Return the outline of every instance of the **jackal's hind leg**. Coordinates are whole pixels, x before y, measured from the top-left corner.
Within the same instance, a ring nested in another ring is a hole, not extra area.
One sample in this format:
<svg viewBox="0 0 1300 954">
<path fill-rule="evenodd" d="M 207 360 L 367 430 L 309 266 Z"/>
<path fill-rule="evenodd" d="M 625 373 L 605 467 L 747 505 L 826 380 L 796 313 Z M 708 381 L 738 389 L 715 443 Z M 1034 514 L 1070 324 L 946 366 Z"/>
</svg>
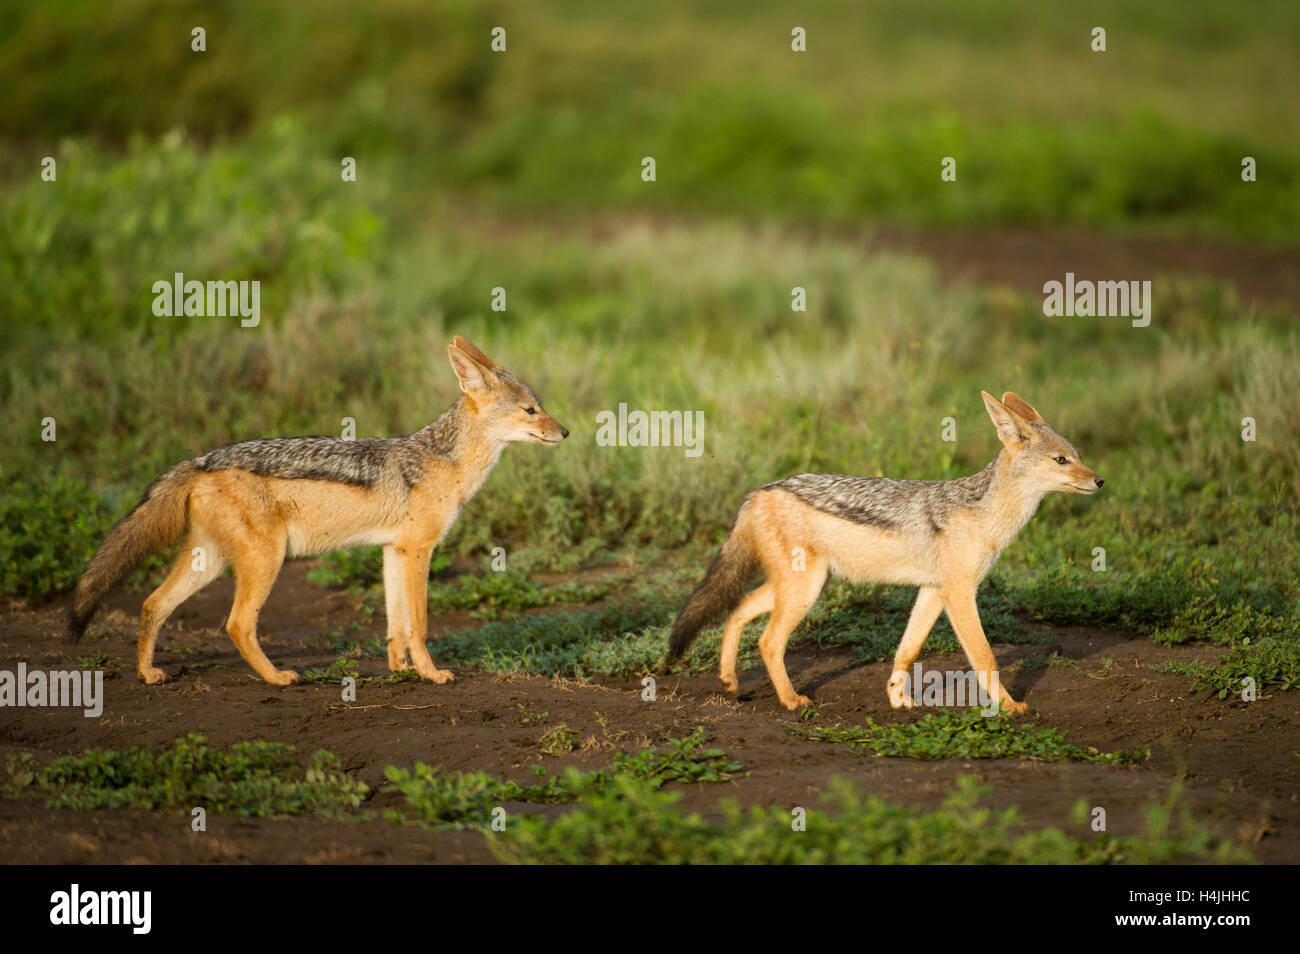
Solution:
<svg viewBox="0 0 1300 954">
<path fill-rule="evenodd" d="M 773 591 L 770 584 L 764 583 L 744 597 L 741 602 L 728 618 L 725 625 L 721 645 L 719 676 L 725 690 L 734 694 L 739 689 L 736 670 L 740 642 L 745 626 L 758 616 L 771 611 L 773 607 Z"/>
<path fill-rule="evenodd" d="M 773 588 L 773 607 L 768 625 L 759 641 L 759 649 L 771 680 L 781 702 L 787 709 L 792 710 L 811 705 L 811 699 L 795 692 L 784 664 L 784 654 L 789 637 L 819 596 L 829 570 L 826 561 L 809 558 L 807 568 L 801 571 L 782 570 L 782 578 L 771 577 L 768 582 Z"/>
<path fill-rule="evenodd" d="M 290 669 L 278 670 L 265 655 L 257 640 L 257 624 L 260 611 L 270 593 L 283 561 L 285 549 L 282 543 L 278 546 L 266 541 L 246 541 L 239 549 L 233 560 L 236 580 L 235 594 L 231 612 L 227 622 L 227 631 L 242 656 L 264 680 L 275 685 L 285 686 L 299 681 L 299 674 Z"/>
<path fill-rule="evenodd" d="M 163 670 L 153 665 L 156 640 L 161 627 L 180 604 L 217 577 L 225 569 L 226 561 L 215 545 L 192 536 L 182 547 L 163 583 L 144 601 L 142 612 L 137 652 L 137 670 L 139 678 L 147 684 L 162 683 L 167 677 Z"/>
</svg>

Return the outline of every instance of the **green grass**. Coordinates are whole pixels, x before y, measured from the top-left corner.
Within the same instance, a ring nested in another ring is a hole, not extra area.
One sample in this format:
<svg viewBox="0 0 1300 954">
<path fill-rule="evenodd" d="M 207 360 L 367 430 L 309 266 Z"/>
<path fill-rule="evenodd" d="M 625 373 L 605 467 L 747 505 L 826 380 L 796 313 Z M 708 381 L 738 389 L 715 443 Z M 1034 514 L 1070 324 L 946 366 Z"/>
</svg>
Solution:
<svg viewBox="0 0 1300 954">
<path fill-rule="evenodd" d="M 263 817 L 306 814 L 341 817 L 356 816 L 368 792 L 367 786 L 344 773 L 335 755 L 320 749 L 304 762 L 290 744 L 256 741 L 235 743 L 228 751 L 207 746 L 203 736 L 191 733 L 168 747 L 130 748 L 121 751 L 92 749 L 79 756 L 66 756 L 40 766 L 28 752 L 7 759 L 7 777 L 0 785 L 0 795 L 44 798 L 47 808 L 80 810 L 137 809 L 190 812 L 196 806 L 216 814 Z"/>
<path fill-rule="evenodd" d="M 1044 320 L 1028 297 L 947 289 L 919 262 L 885 257 L 862 263 L 846 246 L 754 237 L 725 228 L 677 228 L 653 239 L 636 232 L 600 245 L 525 237 L 500 241 L 436 230 L 388 259 L 395 281 L 343 297 L 296 298 L 259 330 L 183 321 L 127 331 L 140 304 L 100 313 L 120 330 L 96 348 L 76 346 L 67 326 L 44 325 L 34 341 L 9 352 L 0 390 L 16 422 L 5 472 L 34 475 L 13 485 L 0 553 L 7 591 L 42 595 L 66 590 L 109 521 L 130 508 L 147 482 L 172 463 L 236 437 L 336 431 L 342 416 L 355 417 L 360 435 L 409 432 L 439 414 L 456 392 L 439 353 L 452 328 L 466 332 L 532 385 L 575 436 L 561 448 L 513 447 L 444 543 L 445 551 L 486 555 L 494 545 L 531 546 L 555 562 L 631 545 L 670 548 L 719 538 L 745 491 L 772 478 L 808 468 L 935 478 L 974 472 L 994 453 L 994 437 L 977 399 L 979 387 L 1011 387 L 1031 398 L 1109 482 L 1097 499 L 1047 501 L 997 568 L 1022 604 L 1088 622 L 1121 617 L 1121 600 L 1149 600 L 1134 619 L 1153 622 L 1167 612 L 1175 581 L 1281 607 L 1296 596 L 1295 487 L 1300 431 L 1284 397 L 1295 382 L 1300 346 L 1281 316 L 1252 313 L 1232 300 L 1171 286 L 1159 327 L 1141 330 Z M 708 453 L 695 461 L 670 451 L 596 447 L 594 414 L 619 402 L 704 410 Z M 485 325 L 486 293 L 507 272 L 517 311 Z M 50 505 L 48 480 L 92 482 L 83 504 Z M 797 320 L 781 311 L 796 280 L 813 289 L 817 313 Z M 1259 442 L 1242 444 L 1237 421 L 1248 413 L 1259 423 Z M 39 440 L 39 421 L 50 414 L 60 423 L 57 443 Z M 940 420 L 950 415 L 958 421 L 958 443 L 939 441 Z M 121 170 L 126 192 L 146 163 L 128 158 Z M 1108 548 L 1107 572 L 1088 569 L 1094 545 Z M 407 271 L 419 261 L 442 261 L 439 269 Z M 145 269 L 125 284 L 147 290 Z M 86 381 L 94 381 L 105 397 L 90 399 Z"/>
<path fill-rule="evenodd" d="M 185 260 L 194 252 L 240 260 L 244 253 L 143 223 L 172 255 L 88 256 L 54 241 L 60 269 L 124 272 L 87 280 L 125 289 L 121 301 L 86 310 L 51 299 L 4 302 L 21 320 L 0 381 L 0 392 L 16 422 L 5 472 L 30 476 L 12 487 L 0 556 L 8 590 L 46 594 L 66 589 L 98 534 L 167 466 L 229 439 L 338 430 L 343 416 L 356 418 L 360 435 L 409 432 L 438 415 L 456 392 L 440 353 L 452 329 L 467 333 L 534 387 L 575 436 L 558 449 L 512 448 L 447 539 L 444 550 L 485 555 L 496 545 L 532 546 L 557 563 L 627 545 L 675 548 L 721 535 L 745 491 L 772 478 L 807 468 L 934 478 L 971 473 L 992 456 L 996 443 L 977 396 L 979 388 L 1011 387 L 1029 397 L 1109 481 L 1097 499 L 1047 501 L 1003 561 L 1023 569 L 1016 591 L 1084 619 L 1118 615 L 1113 601 L 1174 578 L 1240 592 L 1255 602 L 1295 598 L 1295 473 L 1300 462 L 1300 426 L 1288 410 L 1300 348 L 1283 315 L 1251 311 L 1220 290 L 1169 284 L 1152 329 L 1044 319 L 1030 296 L 944 288 L 922 262 L 886 257 L 864 261 L 846 244 L 757 236 L 725 226 L 672 228 L 652 236 L 637 229 L 598 245 L 576 236 L 558 243 L 532 231 L 501 239 L 439 226 L 396 241 L 386 236 L 344 262 L 357 274 L 330 289 L 336 258 L 292 241 L 298 219 L 328 224 L 338 201 L 295 195 L 306 207 L 268 225 L 275 248 L 295 246 L 299 261 L 266 260 L 285 296 L 258 330 L 148 316 L 147 291 L 159 260 Z M 707 453 L 693 460 L 671 450 L 596 447 L 594 414 L 622 400 L 646 407 L 696 408 L 705 412 Z M 126 196 L 146 184 L 155 156 L 95 159 Z M 289 191 L 293 176 L 275 163 L 231 178 L 231 204 L 262 193 L 266 177 Z M 51 295 L 61 282 L 24 272 L 0 294 Z M 45 504 L 51 480 L 79 480 L 93 488 L 63 507 Z M 506 278 L 512 310 L 487 323 L 487 291 Z M 805 317 L 788 312 L 789 287 L 808 286 L 816 310 Z M 108 225 L 120 210 L 88 203 L 77 214 Z M 1258 421 L 1259 441 L 1243 444 L 1238 421 L 1248 414 Z M 191 162 L 207 169 L 228 160 L 182 146 Z M 41 442 L 39 422 L 48 414 L 58 420 L 58 441 Z M 939 440 L 940 421 L 950 415 L 959 423 L 956 444 Z M 76 343 L 81 324 L 107 337 L 93 348 Z M 1094 545 L 1110 554 L 1105 574 L 1088 569 Z M 20 270 L 39 261 L 25 244 L 13 251 Z M 286 140 L 288 166 L 306 150 Z M 18 222 L 40 221 L 40 210 L 19 211 Z M 1259 545 L 1235 546 L 1242 533 Z"/>
<path fill-rule="evenodd" d="M 519 863 L 609 864 L 1155 864 L 1199 861 L 1244 862 L 1250 854 L 1196 826 L 1177 794 L 1147 810 L 1147 829 L 1142 835 L 1083 838 L 1071 832 L 1085 830 L 1086 804 L 1077 805 L 1072 829 L 1051 828 L 1025 833 L 1016 809 L 992 810 L 979 803 L 988 790 L 969 776 L 960 776 L 957 788 L 940 809 L 929 811 L 895 805 L 873 796 L 863 796 L 842 779 L 833 779 L 824 798 L 828 810 L 806 809 L 805 830 L 794 830 L 790 807 L 742 808 L 732 799 L 720 804 L 721 821 L 713 821 L 676 807 L 680 794 L 662 792 L 623 777 L 612 791 L 598 793 L 574 810 L 552 820 L 533 815 L 517 815 L 509 820 L 506 832 L 490 836 L 492 849 L 504 860 Z"/>
<path fill-rule="evenodd" d="M 1247 638 L 1235 644 L 1215 662 L 1171 660 L 1157 669 L 1161 671 L 1190 676 L 1196 690 L 1213 690 L 1220 699 L 1243 699 L 1249 689 L 1253 694 L 1251 701 L 1259 698 L 1265 689 L 1288 690 L 1300 688 L 1300 646 L 1293 642 L 1267 638 L 1254 642 Z"/>
<path fill-rule="evenodd" d="M 325 586 L 344 586 L 357 595 L 371 587 L 383 585 L 383 552 L 381 547 L 369 546 L 335 551 L 322 555 L 320 564 L 308 572 L 307 577 L 309 581 Z M 449 555 L 440 552 L 431 559 L 430 574 L 434 577 L 448 568 L 452 561 Z"/>
<path fill-rule="evenodd" d="M 358 679 L 358 664 L 355 658 L 345 655 L 341 655 L 327 666 L 306 669 L 300 676 L 303 681 L 309 683 L 338 683 L 345 678 Z"/>
<path fill-rule="evenodd" d="M 1083 748 L 1067 743 L 1061 730 L 1022 723 L 1004 715 L 985 717 L 975 708 L 958 713 L 947 712 L 929 713 L 917 722 L 881 726 L 869 719 L 864 726 L 844 727 L 813 727 L 787 723 L 787 728 L 793 735 L 813 741 L 848 744 L 854 751 L 875 756 L 921 759 L 958 759 L 1013 758 L 1049 761 L 1078 761 L 1105 764 L 1139 763 L 1149 758 L 1149 752 L 1101 752 L 1093 747 Z"/>
<path fill-rule="evenodd" d="M 436 828 L 470 828 L 483 831 L 497 857 L 512 863 L 651 864 L 1009 864 L 1143 864 L 1250 860 L 1248 851 L 1227 841 L 1216 843 L 1209 832 L 1195 824 L 1178 791 L 1146 810 L 1147 831 L 1135 837 L 1104 834 L 1090 840 L 1056 828 L 1026 832 L 1015 808 L 993 811 L 979 804 L 988 791 L 969 776 L 959 776 L 957 790 L 934 812 L 900 806 L 860 794 L 844 779 L 831 779 L 826 812 L 805 806 L 803 831 L 794 831 L 790 807 L 744 808 L 728 798 L 707 818 L 677 808 L 680 793 L 662 790 L 666 782 L 724 782 L 742 769 L 718 750 L 707 750 L 702 727 L 685 739 L 670 739 L 667 752 L 644 750 L 633 756 L 620 753 L 608 771 L 583 772 L 571 767 L 562 775 L 549 775 L 534 765 L 534 785 L 499 780 L 485 772 L 449 772 L 417 763 L 412 771 L 389 766 L 390 791 L 403 795 L 405 806 L 386 812 L 390 821 Z M 555 817 L 511 809 L 505 817 L 496 813 L 511 802 L 570 805 L 570 809 Z M 1074 811 L 1073 830 L 1086 830 L 1087 806 L 1081 802 Z M 493 831 L 493 819 L 506 821 L 504 832 Z"/>
<path fill-rule="evenodd" d="M 664 657 L 670 609 L 666 604 L 650 605 L 619 604 L 596 610 L 532 615 L 494 622 L 478 628 L 444 635 L 437 642 L 438 658 L 450 664 L 471 664 L 495 673 L 527 673 L 588 678 L 597 674 L 624 676 L 637 675 L 654 667 Z"/>
<path fill-rule="evenodd" d="M 467 575 L 448 583 L 433 582 L 430 586 L 430 608 L 437 613 L 460 609 L 469 611 L 471 616 L 482 619 L 496 619 L 526 609 L 563 603 L 591 603 L 604 598 L 611 590 L 610 584 L 573 581 L 546 586 L 538 585 L 520 574 L 490 572 L 483 575 Z"/>
<path fill-rule="evenodd" d="M 1250 861 L 1249 851 L 1228 841 L 1216 843 L 1210 832 L 1196 824 L 1177 790 L 1146 810 L 1147 829 L 1142 835 L 1081 837 L 1071 832 L 1086 832 L 1087 806 L 1081 800 L 1067 829 L 1027 830 L 1014 808 L 994 811 L 979 804 L 988 791 L 966 775 L 940 809 L 928 811 L 862 796 L 847 781 L 832 779 L 822 810 L 803 805 L 803 830 L 794 831 L 790 806 L 742 809 L 733 799 L 723 800 L 707 818 L 677 808 L 680 793 L 663 790 L 669 783 L 725 783 L 744 769 L 720 750 L 708 748 L 702 727 L 689 736 L 668 739 L 666 748 L 616 754 L 608 769 L 550 774 L 534 765 L 532 784 L 501 780 L 485 772 L 451 772 L 417 763 L 411 770 L 388 766 L 385 792 L 401 796 L 402 804 L 383 813 L 393 823 L 483 831 L 501 860 L 518 863 L 865 863 L 888 864 L 934 863 L 1131 864 Z M 81 810 L 132 809 L 187 811 L 199 806 L 216 813 L 260 817 L 311 813 L 355 822 L 376 817 L 362 806 L 370 791 L 341 770 L 337 757 L 322 750 L 303 763 L 289 744 L 255 741 L 237 743 L 226 750 L 208 748 L 202 736 L 191 734 L 168 746 L 112 751 L 93 750 L 40 765 L 29 752 L 8 757 L 0 796 L 45 798 L 48 808 Z M 491 830 L 496 811 L 512 803 L 566 806 L 561 815 L 548 817 L 510 809 L 504 833 Z"/>
<path fill-rule="evenodd" d="M 403 795 L 405 807 L 388 811 L 387 818 L 396 823 L 415 823 L 434 828 L 473 828 L 490 831 L 493 810 L 505 802 L 548 804 L 585 802 L 630 781 L 652 792 L 671 782 L 725 782 L 742 771 L 742 765 L 727 758 L 721 750 L 706 748 L 704 728 L 699 726 L 690 736 L 668 739 L 665 752 L 644 748 L 634 755 L 618 752 L 608 770 L 582 771 L 570 766 L 562 775 L 549 775 L 539 765 L 532 768 L 536 781 L 528 785 L 498 779 L 485 772 L 450 772 L 418 762 L 409 770 L 389 766 L 385 773 L 392 784 L 385 790 Z M 556 755 L 571 751 L 577 734 L 570 729 L 566 745 L 543 750 L 545 754 Z M 553 739 L 565 726 L 558 726 L 543 737 Z"/>
</svg>

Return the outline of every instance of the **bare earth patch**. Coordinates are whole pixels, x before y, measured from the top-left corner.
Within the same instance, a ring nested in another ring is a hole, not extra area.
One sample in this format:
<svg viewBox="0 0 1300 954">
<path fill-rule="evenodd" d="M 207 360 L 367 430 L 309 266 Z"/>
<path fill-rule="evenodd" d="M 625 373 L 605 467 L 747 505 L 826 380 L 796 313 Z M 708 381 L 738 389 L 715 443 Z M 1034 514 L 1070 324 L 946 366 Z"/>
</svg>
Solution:
<svg viewBox="0 0 1300 954">
<path fill-rule="evenodd" d="M 629 752 L 705 725 L 711 743 L 742 763 L 749 774 L 730 783 L 689 786 L 684 805 L 705 812 L 726 795 L 750 804 L 814 807 L 832 775 L 844 776 L 864 791 L 902 803 L 935 807 L 951 790 L 958 773 L 974 773 L 993 787 L 989 805 L 1019 805 L 1027 826 L 1070 826 L 1069 808 L 1081 797 L 1106 809 L 1112 833 L 1141 831 L 1144 808 L 1182 778 L 1195 815 L 1220 833 L 1246 838 L 1264 863 L 1300 862 L 1300 704 L 1295 693 L 1278 693 L 1250 705 L 1190 691 L 1187 679 L 1150 670 L 1170 658 L 1210 658 L 1213 647 L 1162 648 L 1129 635 L 1082 629 L 1057 630 L 1054 645 L 997 645 L 1011 692 L 1034 707 L 1032 722 L 1065 730 L 1071 743 L 1105 750 L 1151 748 L 1150 762 L 1138 767 L 1008 760 L 923 761 L 863 756 L 842 745 L 796 739 L 785 726 L 796 718 L 780 707 L 761 668 L 742 673 L 740 699 L 723 696 L 713 675 L 681 678 L 660 673 L 658 701 L 642 702 L 638 680 L 604 680 L 591 684 L 540 676 L 500 676 L 461 667 L 454 685 L 360 683 L 357 702 L 343 704 L 336 684 L 271 687 L 252 674 L 221 629 L 232 591 L 226 578 L 186 603 L 164 629 L 159 646 L 194 650 L 157 657 L 172 678 L 161 686 L 143 686 L 134 675 L 135 618 L 142 595 L 119 590 L 77 654 L 106 653 L 112 660 L 102 718 L 86 719 L 78 709 L 8 709 L 0 713 L 0 755 L 31 750 L 44 760 L 83 750 L 163 743 L 194 730 L 218 747 L 249 739 L 284 740 L 305 753 L 325 747 L 373 789 L 384 784 L 384 767 L 421 762 L 527 780 L 529 766 L 600 768 L 616 749 Z M 262 820 L 209 816 L 207 833 L 192 833 L 187 814 L 48 811 L 36 800 L 0 800 L 0 856 L 35 863 L 169 863 L 494 862 L 483 835 L 472 832 L 429 832 L 379 821 L 360 823 L 302 818 Z M 305 582 L 305 563 L 288 565 L 263 613 L 264 648 L 277 663 L 299 669 L 327 666 L 336 656 L 319 637 L 361 618 L 345 595 Z M 891 711 L 884 695 L 888 664 L 857 665 L 848 651 L 801 649 L 787 657 L 794 684 L 815 699 L 817 725 L 906 722 L 925 715 Z M 62 605 L 36 610 L 11 605 L 0 617 L 0 668 L 75 666 L 61 650 Z M 555 757 L 542 754 L 539 737 L 562 724 L 577 732 L 575 750 Z M 1076 665 L 1012 668 L 1017 660 L 1055 651 Z M 430 621 L 435 634 L 467 626 L 460 614 Z M 361 676 L 386 675 L 383 659 L 360 658 Z M 927 656 L 927 666 L 964 668 L 961 656 Z M 367 807 L 378 810 L 398 804 L 395 795 L 374 794 Z M 372 619 L 361 638 L 383 633 L 382 619 Z"/>
</svg>

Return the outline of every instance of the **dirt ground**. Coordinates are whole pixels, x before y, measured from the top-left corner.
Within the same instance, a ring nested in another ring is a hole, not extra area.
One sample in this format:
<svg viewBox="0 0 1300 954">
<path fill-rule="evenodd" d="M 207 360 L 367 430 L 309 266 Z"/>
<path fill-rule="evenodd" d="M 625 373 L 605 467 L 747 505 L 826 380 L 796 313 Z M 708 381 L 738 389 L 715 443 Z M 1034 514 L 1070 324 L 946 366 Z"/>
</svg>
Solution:
<svg viewBox="0 0 1300 954">
<path fill-rule="evenodd" d="M 1273 249 L 1263 246 L 1141 236 L 1103 236 L 1084 230 L 1003 227 L 993 229 L 932 231 L 881 229 L 870 238 L 869 247 L 931 258 L 943 279 L 981 284 L 1005 284 L 1040 295 L 1044 281 L 1063 280 L 1067 270 L 1081 279 L 1151 279 L 1165 275 L 1188 275 L 1212 278 L 1232 284 L 1246 304 L 1300 306 L 1300 250 Z"/>
<path fill-rule="evenodd" d="M 812 227 L 789 226 L 785 232 L 805 243 L 832 241 L 858 246 L 865 256 L 884 253 L 929 258 L 943 282 L 1010 287 L 1039 296 L 1046 280 L 1063 280 L 1068 271 L 1079 279 L 1108 280 L 1151 279 L 1173 276 L 1213 279 L 1231 285 L 1246 307 L 1300 309 L 1300 248 L 1154 235 L 1110 234 L 1090 229 L 1033 225 L 968 228 L 910 228 L 899 226 Z M 691 223 L 679 216 L 648 212 L 624 213 L 540 214 L 517 210 L 507 217 L 496 217 L 480 208 L 463 205 L 455 207 L 453 218 L 467 228 L 506 237 L 535 229 L 561 237 L 577 233 L 592 241 L 610 241 L 632 229 L 668 231 Z M 767 227 L 754 224 L 753 229 L 766 234 Z"/>
<path fill-rule="evenodd" d="M 1181 778 L 1197 817 L 1221 833 L 1247 839 L 1262 862 L 1300 862 L 1300 696 L 1282 692 L 1248 705 L 1190 691 L 1187 679 L 1149 670 L 1169 658 L 1208 658 L 1215 650 L 1203 646 L 1166 650 L 1124 634 L 1081 629 L 1055 630 L 1055 645 L 993 645 L 1004 670 L 1017 659 L 1056 650 L 1078 665 L 1011 672 L 1009 689 L 1034 708 L 1033 722 L 1066 730 L 1070 742 L 1106 750 L 1151 748 L 1151 759 L 1140 767 L 997 760 L 931 762 L 863 756 L 839 745 L 800 740 L 785 729 L 793 717 L 780 707 L 761 668 L 744 673 L 739 701 L 721 695 L 713 675 L 682 679 L 660 674 L 658 701 L 644 703 L 636 680 L 603 680 L 593 684 L 531 676 L 502 677 L 462 668 L 454 685 L 360 683 L 356 703 L 344 704 L 337 684 L 271 687 L 255 677 L 221 629 L 233 589 L 228 577 L 188 601 L 164 628 L 159 646 L 197 649 L 189 654 L 159 653 L 159 663 L 173 678 L 159 687 L 142 685 L 134 676 L 135 621 L 143 594 L 118 589 L 78 653 L 106 652 L 114 661 L 102 717 L 92 720 L 70 709 L 0 709 L 0 756 L 25 749 L 46 759 L 91 748 L 163 743 L 195 730 L 220 747 L 252 737 L 332 750 L 373 789 L 384 784 L 384 766 L 423 762 L 529 780 L 528 766 L 603 768 L 616 750 L 630 751 L 704 725 L 712 743 L 742 763 L 748 774 L 729 783 L 692 785 L 685 793 L 684 806 L 704 812 L 726 795 L 747 804 L 814 805 L 832 775 L 850 779 L 863 791 L 904 803 L 936 806 L 950 791 L 958 773 L 972 773 L 993 786 L 989 805 L 1018 805 L 1027 824 L 1069 826 L 1069 809 L 1079 797 L 1106 808 L 1111 832 L 1140 831 L 1143 808 Z M 191 832 L 188 814 L 48 811 L 36 800 L 0 800 L 0 857 L 18 863 L 494 863 L 483 836 L 472 832 L 430 832 L 380 821 L 364 823 L 310 819 L 257 820 L 209 816 L 206 833 Z M 347 595 L 306 582 L 307 562 L 287 565 L 263 614 L 263 646 L 274 662 L 298 669 L 328 665 L 336 656 L 320 636 L 362 618 Z M 868 716 L 882 724 L 921 717 L 890 710 L 884 693 L 889 664 L 856 665 L 847 651 L 792 651 L 787 661 L 797 689 L 815 698 L 818 725 L 859 724 Z M 62 601 L 38 610 L 12 604 L 0 617 L 0 669 L 68 667 L 60 646 Z M 566 756 L 543 757 L 536 740 L 561 723 L 580 732 L 579 748 Z M 431 618 L 432 652 L 437 659 L 436 635 L 467 626 L 462 615 Z M 927 666 L 965 669 L 960 655 L 927 657 Z M 362 657 L 360 675 L 383 675 L 387 661 Z M 397 804 L 396 796 L 375 793 L 368 806 L 378 810 Z M 370 620 L 363 638 L 383 633 L 383 621 Z M 533 714 L 548 713 L 543 721 L 524 722 L 520 704 Z M 555 810 L 517 804 L 507 811 Z"/>
</svg>

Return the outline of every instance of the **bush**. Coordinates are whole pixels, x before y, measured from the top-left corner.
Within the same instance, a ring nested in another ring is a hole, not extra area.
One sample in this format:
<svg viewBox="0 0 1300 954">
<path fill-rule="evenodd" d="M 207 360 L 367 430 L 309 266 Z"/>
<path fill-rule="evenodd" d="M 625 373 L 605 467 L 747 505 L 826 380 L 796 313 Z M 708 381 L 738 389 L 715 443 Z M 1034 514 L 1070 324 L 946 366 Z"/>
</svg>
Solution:
<svg viewBox="0 0 1300 954">
<path fill-rule="evenodd" d="M 0 500 L 0 594 L 33 599 L 43 599 L 73 588 L 97 548 L 119 514 L 83 481 L 63 476 L 55 476 L 45 482 L 39 483 L 21 480 L 8 483 Z"/>
</svg>

